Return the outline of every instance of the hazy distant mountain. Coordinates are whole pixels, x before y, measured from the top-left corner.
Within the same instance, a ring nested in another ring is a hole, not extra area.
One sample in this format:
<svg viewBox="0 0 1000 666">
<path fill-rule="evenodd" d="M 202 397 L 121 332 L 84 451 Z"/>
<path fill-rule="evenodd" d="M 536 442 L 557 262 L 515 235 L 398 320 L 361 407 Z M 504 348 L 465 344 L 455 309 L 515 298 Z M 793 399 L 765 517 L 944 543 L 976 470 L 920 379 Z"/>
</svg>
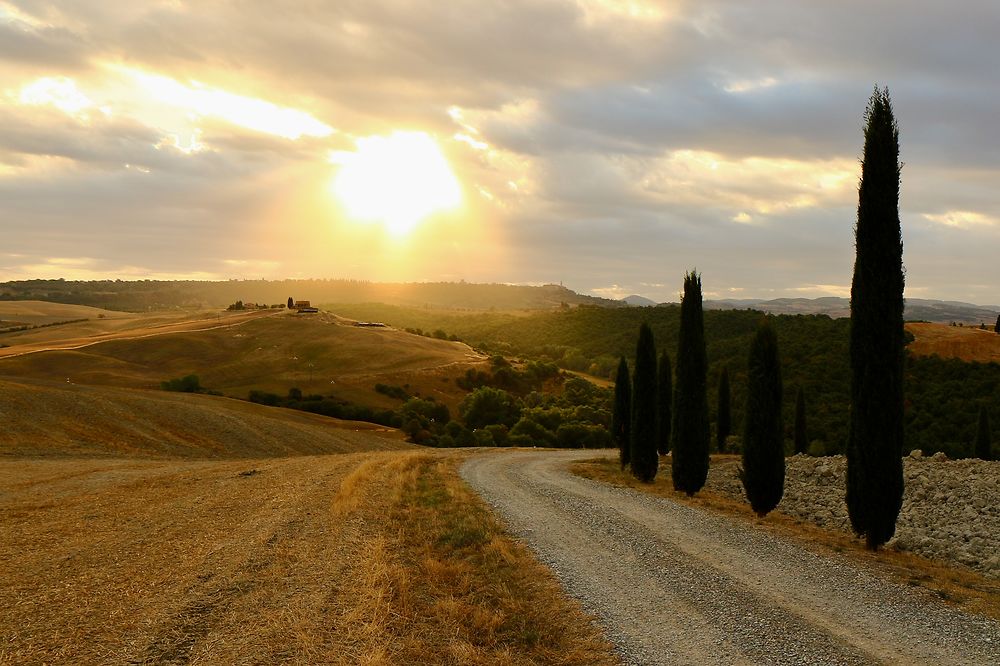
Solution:
<svg viewBox="0 0 1000 666">
<path fill-rule="evenodd" d="M 653 306 L 657 305 L 657 302 L 648 298 L 635 294 L 623 298 L 619 300 L 628 305 L 642 307 Z"/>
<path fill-rule="evenodd" d="M 824 314 L 835 318 L 850 316 L 850 299 L 835 297 L 824 297 L 815 299 L 800 298 L 758 299 L 742 299 L 708 300 L 703 303 L 706 309 L 720 310 L 729 309 L 753 309 L 775 314 Z M 978 305 L 961 302 L 908 298 L 904 315 L 907 320 L 921 320 L 941 323 L 960 322 L 970 324 L 984 323 L 988 325 L 995 324 L 1000 307 L 995 305 Z"/>
</svg>

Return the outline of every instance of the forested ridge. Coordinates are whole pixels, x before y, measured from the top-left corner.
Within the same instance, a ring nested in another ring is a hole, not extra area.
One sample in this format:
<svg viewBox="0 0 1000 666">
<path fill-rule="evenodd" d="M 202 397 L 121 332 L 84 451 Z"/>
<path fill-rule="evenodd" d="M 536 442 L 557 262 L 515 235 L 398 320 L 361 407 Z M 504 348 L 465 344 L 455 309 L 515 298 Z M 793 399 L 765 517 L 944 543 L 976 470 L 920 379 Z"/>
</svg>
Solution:
<svg viewBox="0 0 1000 666">
<path fill-rule="evenodd" d="M 621 356 L 633 361 L 636 334 L 642 322 L 649 322 L 659 351 L 675 354 L 680 316 L 680 306 L 612 309 L 585 306 L 538 313 L 462 312 L 372 304 L 342 304 L 325 306 L 338 314 L 356 319 L 375 320 L 426 334 L 446 332 L 484 351 L 555 362 L 562 367 L 611 379 Z M 812 454 L 842 453 L 847 434 L 849 394 L 848 346 L 850 319 L 833 319 L 824 315 L 778 315 L 770 317 L 780 343 L 787 447 L 792 447 L 796 395 L 800 385 L 805 393 L 807 434 Z M 906 367 L 906 449 L 920 448 L 927 453 L 940 450 L 955 458 L 971 454 L 980 406 L 985 404 L 990 412 L 1000 415 L 1000 401 L 997 397 L 1000 375 L 1000 365 L 908 355 Z M 763 313 L 751 310 L 705 311 L 704 315 L 708 362 L 709 405 L 715 405 L 719 374 L 728 365 L 732 398 L 732 423 L 742 423 L 745 399 L 747 350 Z M 710 414 L 714 428 L 716 414 Z"/>
</svg>

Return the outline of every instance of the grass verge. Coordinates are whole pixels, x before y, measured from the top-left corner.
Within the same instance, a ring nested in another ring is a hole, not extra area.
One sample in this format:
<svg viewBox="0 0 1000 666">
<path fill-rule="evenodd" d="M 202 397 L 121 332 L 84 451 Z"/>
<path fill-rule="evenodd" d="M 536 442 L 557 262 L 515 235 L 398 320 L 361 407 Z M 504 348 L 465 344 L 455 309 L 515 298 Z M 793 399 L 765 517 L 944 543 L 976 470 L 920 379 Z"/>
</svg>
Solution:
<svg viewBox="0 0 1000 666">
<path fill-rule="evenodd" d="M 775 510 L 762 519 L 757 517 L 747 504 L 708 490 L 702 490 L 692 498 L 673 490 L 670 464 L 661 458 L 660 471 L 653 484 L 643 484 L 621 469 L 617 458 L 600 457 L 575 463 L 571 468 L 572 472 L 583 477 L 621 487 L 626 487 L 731 516 L 777 535 L 793 539 L 802 546 L 823 555 L 840 554 L 886 572 L 898 582 L 927 590 L 936 597 L 970 612 L 1000 620 L 1000 582 L 971 571 L 909 553 L 885 549 L 873 553 L 865 548 L 864 542 L 847 533 L 825 529 Z"/>
<path fill-rule="evenodd" d="M 360 486 L 366 482 L 379 489 L 381 505 L 358 504 L 359 515 L 379 516 L 376 531 L 370 533 L 352 577 L 354 584 L 342 594 L 338 629 L 348 662 L 363 664 L 428 663 L 447 664 L 617 664 L 610 645 L 582 609 L 564 595 L 554 578 L 522 545 L 509 538 L 487 507 L 470 491 L 457 474 L 458 455 L 412 454 L 400 457 L 392 471 L 368 469 L 360 473 L 351 493 L 364 492 Z M 337 502 L 346 507 L 354 503 L 345 496 Z"/>
</svg>

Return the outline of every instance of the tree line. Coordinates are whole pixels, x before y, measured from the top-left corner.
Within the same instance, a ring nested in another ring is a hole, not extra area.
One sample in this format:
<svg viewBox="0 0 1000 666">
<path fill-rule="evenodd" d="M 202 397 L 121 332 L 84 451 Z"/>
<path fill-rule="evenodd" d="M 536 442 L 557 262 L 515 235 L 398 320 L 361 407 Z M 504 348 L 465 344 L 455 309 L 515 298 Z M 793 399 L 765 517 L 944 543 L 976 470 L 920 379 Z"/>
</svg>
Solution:
<svg viewBox="0 0 1000 666">
<path fill-rule="evenodd" d="M 855 234 L 856 256 L 852 280 L 848 354 L 849 371 L 846 502 L 853 529 L 873 551 L 892 538 L 903 498 L 903 456 L 906 437 L 906 335 L 904 329 L 904 272 L 898 202 L 900 178 L 898 129 L 888 91 L 875 89 L 865 113 L 864 148 Z M 666 351 L 660 357 L 658 368 L 653 330 L 646 321 L 640 324 L 632 372 L 624 355 L 619 358 L 616 377 L 612 434 L 619 448 L 620 464 L 642 482 L 652 482 L 658 473 L 658 454 L 670 451 L 673 488 L 690 496 L 704 487 L 709 467 L 710 434 L 707 389 L 707 360 L 700 277 L 694 270 L 685 276 L 677 339 L 675 376 L 671 379 Z M 760 517 L 779 505 L 784 489 L 785 464 L 782 365 L 772 316 L 760 319 L 747 353 L 740 475 L 748 502 Z M 730 428 L 730 383 L 728 369 L 724 366 L 718 377 L 715 448 L 725 452 Z M 986 460 L 993 457 L 987 406 L 980 405 L 973 453 Z M 797 454 L 806 448 L 805 393 L 800 385 L 795 394 L 793 437 Z"/>
</svg>

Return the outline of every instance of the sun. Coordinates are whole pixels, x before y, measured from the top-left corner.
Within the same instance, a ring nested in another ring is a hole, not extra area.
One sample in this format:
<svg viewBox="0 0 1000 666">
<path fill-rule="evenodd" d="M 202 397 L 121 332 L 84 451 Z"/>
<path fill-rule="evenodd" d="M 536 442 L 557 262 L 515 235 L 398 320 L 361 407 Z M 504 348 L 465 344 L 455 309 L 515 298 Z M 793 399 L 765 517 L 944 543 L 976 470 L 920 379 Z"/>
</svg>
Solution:
<svg viewBox="0 0 1000 666">
<path fill-rule="evenodd" d="M 356 151 L 334 152 L 330 161 L 340 166 L 331 186 L 332 192 L 344 206 L 351 217 L 361 221 L 381 222 L 390 233 L 399 236 L 407 234 L 422 220 L 436 212 L 456 209 L 461 203 L 461 189 L 458 181 L 436 142 L 427 133 L 397 131 L 388 136 L 374 136 L 356 139 Z"/>
</svg>

